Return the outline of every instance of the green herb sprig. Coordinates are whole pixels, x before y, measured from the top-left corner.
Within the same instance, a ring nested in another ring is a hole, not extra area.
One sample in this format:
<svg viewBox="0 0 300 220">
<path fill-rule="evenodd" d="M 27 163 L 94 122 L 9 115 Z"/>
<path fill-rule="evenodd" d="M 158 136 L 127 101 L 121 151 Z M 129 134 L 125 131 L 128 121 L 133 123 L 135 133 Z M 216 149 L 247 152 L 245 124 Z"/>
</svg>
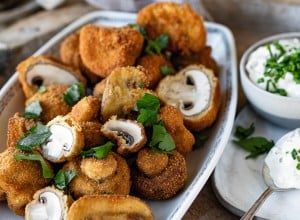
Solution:
<svg viewBox="0 0 300 220">
<path fill-rule="evenodd" d="M 82 151 L 80 155 L 84 158 L 90 157 L 94 157 L 99 159 L 103 159 L 107 157 L 110 151 L 115 145 L 115 144 L 109 141 L 105 144 L 97 147 L 92 148 L 86 151 Z"/>
<path fill-rule="evenodd" d="M 253 123 L 248 127 L 250 128 L 244 128 L 240 126 L 238 126 L 236 130 L 234 135 L 238 138 L 237 140 L 233 140 L 233 142 L 244 149 L 250 153 L 250 154 L 246 156 L 246 159 L 259 157 L 258 156 L 269 152 L 270 150 L 274 145 L 275 144 L 273 140 L 268 141 L 265 137 L 251 137 L 249 138 L 250 134 L 251 136 L 255 130 L 254 124 Z"/>
<path fill-rule="evenodd" d="M 175 149 L 175 143 L 172 137 L 167 131 L 162 121 L 158 121 L 158 116 L 160 108 L 160 103 L 158 97 L 154 95 L 147 93 L 145 93 L 145 94 L 141 99 L 137 101 L 135 106 L 135 110 L 139 112 L 139 114 L 137 118 L 137 121 L 141 123 L 145 126 L 148 127 L 152 127 L 152 136 L 149 145 L 152 149 L 162 152 L 168 153 Z"/>
<path fill-rule="evenodd" d="M 53 180 L 56 187 L 57 188 L 61 190 L 65 190 L 66 189 L 68 185 L 73 179 L 77 174 L 77 171 L 71 170 L 69 171 L 59 170 L 55 176 Z"/>
<path fill-rule="evenodd" d="M 72 106 L 78 102 L 79 100 L 85 96 L 85 87 L 83 83 L 79 82 L 74 84 L 70 87 L 67 90 L 65 94 L 64 92 L 63 99 L 68 105 Z"/>
<path fill-rule="evenodd" d="M 175 70 L 171 68 L 166 65 L 162 65 L 160 68 L 160 71 L 163 76 L 172 75 L 176 74 L 175 73 Z"/>
<path fill-rule="evenodd" d="M 23 137 L 17 142 L 16 147 L 17 148 L 25 151 L 29 151 L 29 152 L 33 151 L 35 147 L 40 145 L 46 141 L 51 135 L 51 131 L 50 131 L 49 127 L 43 125 L 39 123 L 36 124 L 36 125 L 31 128 L 30 129 L 27 133 L 25 133 L 24 137 Z"/>
<path fill-rule="evenodd" d="M 278 41 L 274 41 L 266 46 L 270 56 L 271 57 L 267 60 L 264 72 L 264 76 L 271 78 L 267 82 L 266 86 L 266 90 L 273 93 L 276 93 L 283 96 L 287 96 L 286 89 L 278 88 L 277 83 L 279 79 L 284 78 L 286 73 L 290 72 L 293 76 L 294 81 L 298 84 L 300 83 L 300 49 L 295 49 L 292 51 L 286 51 L 282 45 Z M 275 47 L 278 53 L 274 53 L 271 48 L 271 46 Z M 258 83 L 264 82 L 263 78 L 258 79 Z"/>
<path fill-rule="evenodd" d="M 291 153 L 291 155 L 293 159 L 293 160 L 297 160 L 297 162 L 296 169 L 299 170 L 300 170 L 300 150 L 298 150 L 298 151 L 294 148 Z"/>
<path fill-rule="evenodd" d="M 24 160 L 39 161 L 41 165 L 42 169 L 43 176 L 44 178 L 48 178 L 50 179 L 54 177 L 54 174 L 52 170 L 45 161 L 43 157 L 39 154 L 27 154 L 19 153 L 14 155 L 14 159 L 20 161 L 20 160 Z"/>
</svg>

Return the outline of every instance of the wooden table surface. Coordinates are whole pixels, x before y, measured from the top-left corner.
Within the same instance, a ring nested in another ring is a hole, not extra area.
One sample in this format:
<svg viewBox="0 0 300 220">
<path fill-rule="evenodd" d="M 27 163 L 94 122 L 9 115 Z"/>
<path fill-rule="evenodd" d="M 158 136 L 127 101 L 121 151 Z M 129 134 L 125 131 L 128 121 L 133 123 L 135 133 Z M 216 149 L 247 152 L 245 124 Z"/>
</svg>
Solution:
<svg viewBox="0 0 300 220">
<path fill-rule="evenodd" d="M 239 219 L 238 217 L 232 214 L 221 205 L 218 201 L 212 190 L 211 182 L 211 176 L 210 178 L 202 190 L 194 201 L 189 209 L 185 215 L 183 219 L 190 220 L 190 219 L 205 220 L 218 219 L 226 220 L 233 219 L 231 220 Z M 238 62 L 245 49 L 254 42 L 264 37 L 277 33 L 281 32 L 280 28 L 273 30 L 264 29 L 256 30 L 255 27 L 247 28 L 237 25 L 233 22 L 224 21 L 216 16 L 216 22 L 223 23 L 229 27 L 232 31 L 234 35 L 236 42 L 236 48 L 237 50 Z M 239 95 L 238 111 L 245 105 L 245 98 L 242 92 L 240 90 Z M 8 76 L 0 75 L 0 85 L 6 81 L 7 77 Z M 1 67 L 0 70 L 1 73 Z"/>
</svg>

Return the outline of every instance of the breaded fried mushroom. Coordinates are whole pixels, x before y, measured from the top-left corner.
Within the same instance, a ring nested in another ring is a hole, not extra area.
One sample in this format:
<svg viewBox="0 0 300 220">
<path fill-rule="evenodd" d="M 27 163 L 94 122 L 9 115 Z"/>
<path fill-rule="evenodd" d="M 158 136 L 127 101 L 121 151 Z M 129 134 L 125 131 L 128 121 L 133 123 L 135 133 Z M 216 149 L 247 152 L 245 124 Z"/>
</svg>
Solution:
<svg viewBox="0 0 300 220">
<path fill-rule="evenodd" d="M 3 201 L 7 200 L 6 199 L 6 195 L 4 191 L 4 189 L 3 191 L 0 187 L 0 202 Z"/>
<path fill-rule="evenodd" d="M 95 220 L 100 218 L 103 219 L 110 219 L 127 220 L 131 219 L 148 220 L 154 220 L 154 217 L 150 208 L 146 203 L 135 197 L 127 195 L 128 196 L 116 195 L 93 195 L 89 196 L 85 196 L 79 199 L 73 203 L 69 211 L 68 216 L 68 220 L 84 220 L 88 219 Z"/>
<path fill-rule="evenodd" d="M 68 210 L 71 205 L 73 201 L 71 196 L 67 195 L 62 191 L 54 187 L 46 187 L 35 192 L 35 193 L 31 202 L 26 205 L 25 214 L 25 220 L 39 220 L 43 219 L 52 220 L 67 220 L 67 216 Z"/>
<path fill-rule="evenodd" d="M 107 142 L 107 138 L 105 137 L 101 131 L 102 127 L 102 124 L 96 121 L 87 121 L 85 122 L 79 122 L 80 125 L 82 129 L 84 137 L 84 149 L 89 149 L 93 147 L 99 146 L 104 144 Z"/>
<path fill-rule="evenodd" d="M 101 107 L 101 115 L 104 121 L 108 120 L 111 116 L 116 115 L 119 117 L 123 117 L 129 114 L 134 108 L 136 101 L 141 98 L 146 92 L 151 93 L 151 91 L 145 89 L 149 84 L 143 68 L 139 67 L 121 67 L 115 69 L 107 79 L 105 89 L 103 95 Z"/>
<path fill-rule="evenodd" d="M 95 85 L 93 91 L 93 95 L 96 96 L 101 102 L 102 98 L 106 85 L 106 78 L 102 80 Z"/>
<path fill-rule="evenodd" d="M 63 98 L 63 94 L 67 91 L 68 87 L 67 85 L 61 85 L 55 84 L 57 85 L 51 85 L 46 87 L 46 91 L 42 93 L 38 92 L 36 93 L 30 98 L 26 100 L 26 106 L 30 104 L 31 102 L 35 101 L 39 101 L 42 108 L 41 118 L 42 122 L 46 123 L 53 119 L 54 118 L 59 115 L 65 115 L 71 111 L 71 106 L 64 102 Z"/>
<path fill-rule="evenodd" d="M 187 178 L 187 169 L 185 160 L 183 156 L 178 152 L 176 150 L 171 153 L 173 154 L 167 154 L 168 158 L 167 166 L 165 163 L 159 163 L 159 167 L 158 169 L 153 166 L 153 161 L 157 161 L 161 159 L 161 155 L 151 149 L 150 150 L 142 149 L 138 155 L 138 162 L 136 163 L 138 167 L 132 170 L 133 173 L 132 178 L 134 188 L 139 194 L 145 198 L 149 199 L 158 200 L 162 200 L 170 198 L 174 196 L 179 190 L 183 188 Z M 150 163 L 149 165 L 142 163 Z M 153 158 L 158 157 L 157 160 Z M 152 161 L 148 159 L 151 157 Z M 162 172 L 155 172 L 159 170 Z"/>
<path fill-rule="evenodd" d="M 72 181 L 69 186 L 70 192 L 77 198 L 85 195 L 102 194 L 114 194 L 125 195 L 129 194 L 131 184 L 130 179 L 130 171 L 126 161 L 122 157 L 115 153 L 110 152 L 107 157 L 103 159 L 91 158 L 78 158 L 69 162 L 64 165 L 63 170 L 77 170 L 77 175 Z"/>
<path fill-rule="evenodd" d="M 6 194 L 9 208 L 19 215 L 23 216 L 25 211 L 25 205 L 31 201 L 35 192 L 40 189 L 46 186 L 50 183 L 51 179 L 46 179 L 43 177 L 41 165 L 38 161 L 24 160 L 18 161 L 14 159 L 14 155 L 22 152 L 14 147 L 10 147 L 0 154 L 0 187 Z M 51 165 L 47 162 L 48 166 Z"/>
<path fill-rule="evenodd" d="M 146 55 L 141 57 L 140 57 L 137 62 L 137 65 L 143 66 L 145 69 L 146 70 L 145 73 L 148 79 L 149 83 L 149 88 L 155 88 L 155 87 L 159 81 L 163 76 L 161 69 L 163 66 L 167 66 L 168 68 L 173 69 L 172 65 L 164 56 L 160 55 Z"/>
<path fill-rule="evenodd" d="M 111 72 L 114 68 L 125 66 L 134 65 L 136 59 L 140 54 L 142 50 L 143 46 L 144 38 L 137 30 L 127 27 L 120 28 L 104 27 L 95 26 L 91 25 L 86 25 L 80 30 L 79 45 L 79 49 L 82 61 L 85 67 L 90 71 L 99 76 L 103 78 L 107 77 Z"/>
<path fill-rule="evenodd" d="M 184 55 L 188 55 L 194 52 L 198 52 L 205 47 L 206 41 L 206 32 L 203 19 L 199 14 L 192 9 L 190 5 L 186 4 L 180 4 L 168 2 L 161 2 L 159 3 L 153 3 L 147 6 L 140 10 L 137 16 L 137 23 L 145 28 L 148 35 L 150 39 L 154 39 L 162 34 L 166 34 L 170 37 L 170 41 L 169 48 L 172 52 L 179 53 Z"/>
<path fill-rule="evenodd" d="M 116 116 L 112 116 L 103 126 L 101 130 L 104 136 L 114 141 L 118 144 L 117 152 L 123 156 L 129 156 L 129 155 L 137 152 L 146 144 L 147 140 L 144 127 L 143 124 L 136 122 L 138 121 L 131 120 L 117 119 L 117 117 Z"/>
<path fill-rule="evenodd" d="M 28 98 L 35 94 L 38 90 L 40 86 L 48 86 L 54 84 L 71 85 L 78 82 L 82 82 L 84 83 L 87 81 L 85 79 L 79 71 L 68 66 L 58 61 L 51 57 L 40 55 L 41 56 L 31 57 L 23 61 L 17 66 L 17 70 L 19 75 L 19 80 L 21 84 L 26 98 Z"/>
<path fill-rule="evenodd" d="M 63 63 L 67 64 L 73 67 L 75 67 L 81 70 L 82 74 L 83 74 L 93 83 L 95 83 L 99 81 L 99 76 L 96 75 L 87 70 L 87 68 L 83 65 L 79 51 L 79 32 L 77 32 L 70 35 L 61 43 L 60 48 L 60 57 Z"/>
<path fill-rule="evenodd" d="M 167 131 L 169 132 L 172 137 L 174 141 L 176 146 L 176 150 L 182 154 L 184 156 L 185 156 L 190 152 L 192 151 L 192 148 L 195 143 L 195 139 L 192 133 L 185 127 L 183 117 L 179 110 L 172 106 L 166 105 L 160 109 L 160 113 L 159 118 L 163 121 Z"/>
<path fill-rule="evenodd" d="M 10 117 L 8 122 L 7 137 L 7 147 L 15 147 L 20 138 L 22 138 L 27 131 L 29 131 L 29 129 L 35 125 L 35 121 L 32 119 L 28 119 L 21 116 L 20 113 L 15 113 L 13 117 Z"/>
</svg>

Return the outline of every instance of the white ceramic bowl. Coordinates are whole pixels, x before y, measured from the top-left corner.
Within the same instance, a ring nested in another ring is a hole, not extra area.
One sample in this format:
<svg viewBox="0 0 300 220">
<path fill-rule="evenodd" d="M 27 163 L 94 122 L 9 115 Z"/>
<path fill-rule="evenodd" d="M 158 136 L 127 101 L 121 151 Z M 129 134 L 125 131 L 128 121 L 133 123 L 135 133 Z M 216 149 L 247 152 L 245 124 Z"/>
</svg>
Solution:
<svg viewBox="0 0 300 220">
<path fill-rule="evenodd" d="M 275 40 L 293 38 L 300 38 L 300 32 L 295 32 L 293 33 L 288 33 L 276 35 L 263 39 L 254 44 L 246 50 L 242 57 L 240 64 L 240 74 L 241 84 L 245 94 L 248 100 L 257 113 L 266 119 L 280 126 L 293 129 L 300 127 L 300 98 L 282 96 L 268 92 L 258 87 L 249 79 L 248 74 L 245 68 L 250 54 L 259 47 L 270 43 Z"/>
</svg>

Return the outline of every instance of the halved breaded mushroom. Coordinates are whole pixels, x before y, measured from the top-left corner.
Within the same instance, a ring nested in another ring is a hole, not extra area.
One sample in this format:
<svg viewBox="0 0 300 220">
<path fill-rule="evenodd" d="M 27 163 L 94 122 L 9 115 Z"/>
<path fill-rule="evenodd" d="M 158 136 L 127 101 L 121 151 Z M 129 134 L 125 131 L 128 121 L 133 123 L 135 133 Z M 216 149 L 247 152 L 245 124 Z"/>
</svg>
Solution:
<svg viewBox="0 0 300 220">
<path fill-rule="evenodd" d="M 14 116 L 9 118 L 7 132 L 7 147 L 15 147 L 17 142 L 21 139 L 28 130 L 35 125 L 35 121 L 32 119 L 28 119 L 21 116 L 20 113 L 15 113 Z"/>
<path fill-rule="evenodd" d="M 61 63 L 57 61 L 53 58 L 47 56 L 39 55 L 41 56 L 31 57 L 23 61 L 17 66 L 17 70 L 19 74 L 19 80 L 22 86 L 26 98 L 30 97 L 38 91 L 39 86 L 47 86 L 53 84 L 58 84 L 71 85 L 78 82 L 82 82 L 85 83 L 86 81 L 79 71 L 72 68 Z"/>
<path fill-rule="evenodd" d="M 138 152 L 146 143 L 147 142 L 147 138 L 145 132 L 144 126 L 136 121 L 132 120 L 117 119 L 117 117 L 116 116 L 112 116 L 103 126 L 101 130 L 104 136 L 105 136 L 117 142 L 118 145 L 117 152 L 122 155 L 125 156 L 131 155 L 130 154 Z"/>
<path fill-rule="evenodd" d="M 102 194 L 114 194 L 125 195 L 129 194 L 131 185 L 130 176 L 130 170 L 125 159 L 124 159 L 116 153 L 110 152 L 107 157 L 103 159 L 89 158 L 77 158 L 69 162 L 64 165 L 63 170 L 76 170 L 77 174 L 76 176 L 69 185 L 70 192 L 74 195 L 75 199 L 85 195 Z"/>
<path fill-rule="evenodd" d="M 126 220 L 130 219 L 149 220 L 154 220 L 154 217 L 152 211 L 148 205 L 144 202 L 138 198 L 129 195 L 125 196 L 119 195 L 94 195 L 90 196 L 85 196 L 79 199 L 73 203 L 69 211 L 68 216 L 68 220 L 82 220 L 89 219 L 93 220 L 100 219 L 111 219 Z"/>
<path fill-rule="evenodd" d="M 41 106 L 43 110 L 41 114 L 40 118 L 43 123 L 47 123 L 54 118 L 59 115 L 65 115 L 71 111 L 72 107 L 66 103 L 63 99 L 63 94 L 67 91 L 68 87 L 67 85 L 55 84 L 56 85 L 51 85 L 47 86 L 45 92 L 41 93 L 37 92 L 32 96 L 28 99 L 26 101 L 26 106 L 30 104 L 31 102 L 35 101 L 39 101 Z"/>
<path fill-rule="evenodd" d="M 71 160 L 75 157 L 80 153 L 84 146 L 84 137 L 83 132 L 81 127 L 72 117 L 66 116 L 58 116 L 51 121 L 46 125 L 50 128 L 51 135 L 46 142 L 41 145 L 41 151 L 44 157 L 50 161 L 54 163 L 58 163 L 63 162 L 67 160 Z"/>
<path fill-rule="evenodd" d="M 161 80 L 156 90 L 159 97 L 166 104 L 176 107 L 183 115 L 185 124 L 190 130 L 199 131 L 212 125 L 216 118 L 221 102 L 220 85 L 218 79 L 210 69 L 208 69 L 202 65 L 190 65 L 173 76 L 168 76 Z"/>
<path fill-rule="evenodd" d="M 79 45 L 79 50 L 81 57 L 83 63 L 86 68 L 93 73 L 103 78 L 107 77 L 111 73 L 114 68 L 126 66 L 134 65 L 136 59 L 142 51 L 143 46 L 144 38 L 138 31 L 132 28 L 126 27 L 118 28 L 106 27 L 91 25 L 86 25 L 80 30 Z"/>
<path fill-rule="evenodd" d="M 139 194 L 145 198 L 149 199 L 158 200 L 162 200 L 170 198 L 176 195 L 176 193 L 184 187 L 187 177 L 187 169 L 185 160 L 183 156 L 178 152 L 176 150 L 171 153 L 173 154 L 167 154 L 168 158 L 167 164 L 165 167 L 165 162 L 161 164 L 159 169 L 156 169 L 151 163 L 158 160 L 162 157 L 152 150 L 143 149 L 138 153 L 144 155 L 138 155 L 139 162 L 136 163 L 138 167 L 132 170 L 133 176 L 132 174 L 133 187 Z M 150 163 L 149 165 L 144 164 L 140 165 L 143 163 Z M 152 172 L 160 170 L 162 172 Z M 146 159 L 150 157 L 153 160 Z M 157 159 L 153 159 L 153 157 L 158 157 Z"/>
<path fill-rule="evenodd" d="M 116 115 L 119 117 L 127 116 L 134 108 L 136 101 L 141 98 L 147 92 L 154 93 L 145 89 L 148 85 L 148 81 L 143 68 L 139 67 L 122 67 L 120 68 L 116 68 L 106 79 L 106 84 L 105 89 L 103 95 L 101 107 L 101 114 L 104 121 L 108 120 L 111 116 Z"/>
<path fill-rule="evenodd" d="M 72 198 L 68 195 L 64 194 L 64 192 L 53 187 L 47 187 L 37 191 L 34 195 L 32 201 L 26 205 L 25 214 L 25 220 L 39 220 L 43 219 L 52 220 L 67 220 L 67 216 L 68 210 L 72 203 Z"/>
<path fill-rule="evenodd" d="M 22 152 L 14 147 L 10 147 L 0 154 L 0 188 L 4 191 L 6 195 L 9 208 L 19 215 L 23 216 L 25 212 L 25 205 L 31 201 L 35 192 L 40 189 L 46 186 L 50 183 L 51 179 L 47 179 L 43 177 L 42 168 L 38 161 L 24 160 L 17 161 L 14 157 L 14 155 Z M 50 164 L 46 160 L 47 165 L 51 168 Z"/>
<path fill-rule="evenodd" d="M 169 132 L 172 137 L 174 141 L 176 146 L 176 150 L 182 154 L 184 156 L 185 156 L 190 152 L 192 151 L 193 146 L 195 143 L 195 139 L 192 133 L 185 127 L 183 117 L 179 110 L 172 106 L 168 105 L 164 106 L 160 110 L 159 118 L 163 121 L 167 131 Z"/>
</svg>

